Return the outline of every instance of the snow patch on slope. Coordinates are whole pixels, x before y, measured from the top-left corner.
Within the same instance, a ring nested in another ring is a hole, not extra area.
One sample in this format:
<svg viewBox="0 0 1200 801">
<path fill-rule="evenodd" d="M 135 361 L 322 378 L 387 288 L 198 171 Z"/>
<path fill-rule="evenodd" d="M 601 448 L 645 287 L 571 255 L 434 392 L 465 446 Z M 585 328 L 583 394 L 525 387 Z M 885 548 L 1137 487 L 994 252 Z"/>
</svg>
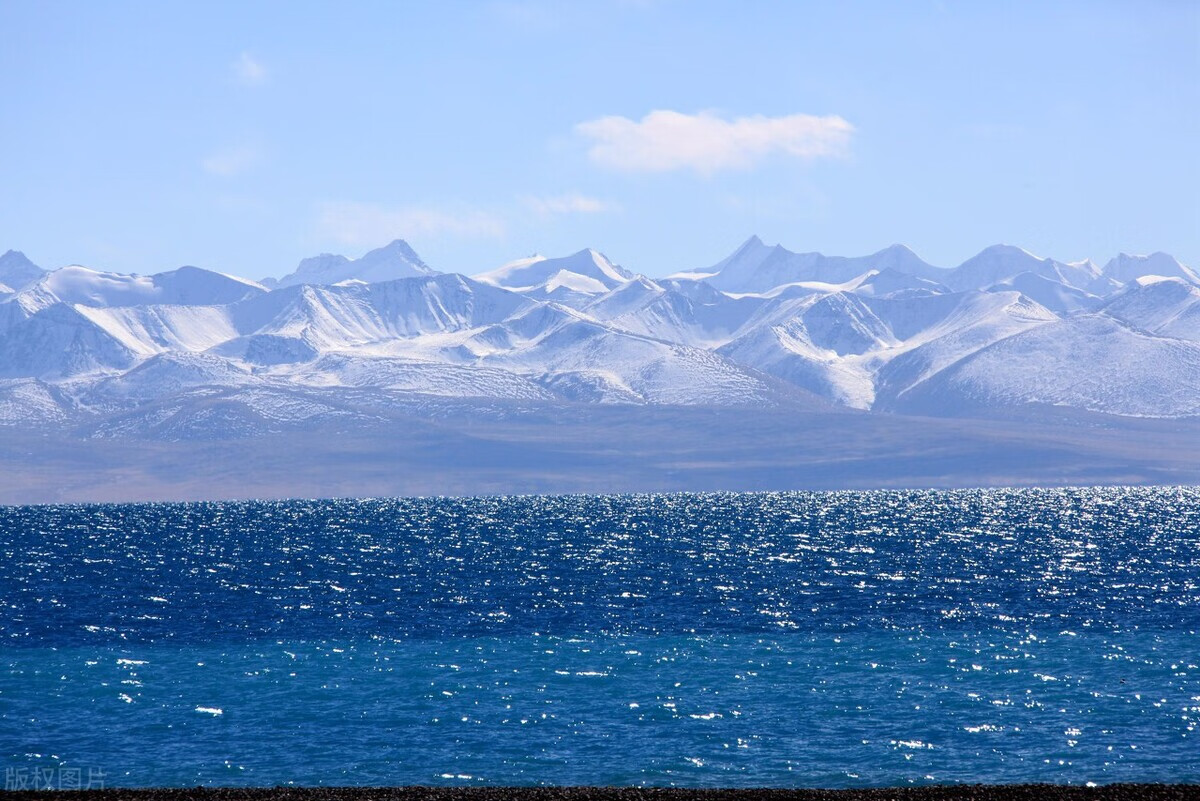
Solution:
<svg viewBox="0 0 1200 801">
<path fill-rule="evenodd" d="M 981 350 L 910 393 L 905 406 L 906 411 L 936 414 L 983 408 L 1036 404 L 1071 407 L 1118 415 L 1156 417 L 1200 414 L 1200 344 L 1149 336 L 1104 315 L 1084 315 L 1051 323 L 1010 337 Z"/>
<path fill-rule="evenodd" d="M 44 304 L 49 299 L 85 306 L 106 308 L 152 304 L 167 305 L 220 305 L 232 303 L 265 293 L 265 288 L 253 282 L 194 267 L 182 267 L 176 270 L 148 276 L 130 275 L 98 271 L 76 265 L 56 270 L 43 276 L 30 290 Z"/>
</svg>

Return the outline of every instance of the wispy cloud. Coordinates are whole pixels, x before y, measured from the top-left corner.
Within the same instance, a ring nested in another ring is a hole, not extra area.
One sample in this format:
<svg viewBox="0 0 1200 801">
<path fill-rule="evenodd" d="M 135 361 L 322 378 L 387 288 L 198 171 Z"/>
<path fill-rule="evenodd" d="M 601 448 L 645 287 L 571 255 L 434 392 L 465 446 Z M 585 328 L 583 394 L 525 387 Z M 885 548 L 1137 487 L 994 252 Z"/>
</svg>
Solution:
<svg viewBox="0 0 1200 801">
<path fill-rule="evenodd" d="M 655 110 L 638 121 L 619 116 L 609 116 L 577 124 L 575 131 L 592 142 L 587 153 L 593 161 L 604 166 L 629 171 L 659 172 L 686 169 L 708 174 L 727 169 L 751 168 L 766 157 L 776 154 L 805 159 L 843 156 L 847 151 L 853 126 L 842 117 L 799 114 L 776 117 L 757 115 L 726 120 L 709 111 L 691 115 L 669 110 Z"/>
<path fill-rule="evenodd" d="M 201 163 L 202 168 L 208 173 L 224 177 L 229 177 L 246 172 L 259 161 L 259 150 L 251 145 L 237 145 L 220 150 L 204 158 Z"/>
<path fill-rule="evenodd" d="M 496 238 L 504 235 L 506 228 L 503 221 L 494 215 L 479 210 L 465 209 L 458 210 L 419 205 L 407 205 L 397 206 L 365 202 L 344 201 L 323 203 L 318 206 L 317 225 L 319 234 L 345 245 L 358 247 L 373 246 L 393 239 L 425 236 L 432 237 L 447 235 L 481 238 Z"/>
<path fill-rule="evenodd" d="M 247 52 L 243 51 L 233 65 L 234 73 L 240 83 L 249 86 L 258 86 L 264 84 L 268 78 L 267 68 L 257 59 Z"/>
<path fill-rule="evenodd" d="M 587 196 L 577 193 L 567 193 L 562 195 L 550 196 L 521 196 L 519 201 L 539 216 L 546 217 L 573 214 L 592 214 L 609 212 L 619 210 L 619 205 L 613 202 Z"/>
</svg>

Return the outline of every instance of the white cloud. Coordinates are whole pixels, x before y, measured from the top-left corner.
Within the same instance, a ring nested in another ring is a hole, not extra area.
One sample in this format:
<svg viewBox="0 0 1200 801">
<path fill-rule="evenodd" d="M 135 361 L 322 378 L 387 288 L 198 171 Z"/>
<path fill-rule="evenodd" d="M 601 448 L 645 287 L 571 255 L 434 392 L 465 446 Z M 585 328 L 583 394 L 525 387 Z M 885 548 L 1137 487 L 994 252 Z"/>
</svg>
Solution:
<svg viewBox="0 0 1200 801">
<path fill-rule="evenodd" d="M 657 172 L 684 169 L 709 174 L 724 169 L 750 168 L 763 158 L 776 153 L 803 159 L 840 156 L 846 153 L 853 126 L 841 117 L 798 114 L 779 117 L 753 116 L 726 120 L 708 111 L 690 115 L 668 110 L 657 110 L 649 113 L 640 122 L 618 116 L 609 116 L 577 124 L 575 131 L 592 142 L 587 154 L 596 163 L 621 170 Z"/>
<path fill-rule="evenodd" d="M 619 206 L 614 203 L 576 193 L 568 193 L 563 195 L 539 197 L 533 196 L 522 196 L 520 201 L 539 216 L 546 217 L 570 214 L 592 214 L 619 210 Z"/>
<path fill-rule="evenodd" d="M 476 210 L 449 210 L 417 205 L 391 206 L 382 204 L 346 201 L 323 203 L 318 208 L 317 226 L 320 234 L 349 246 L 371 246 L 398 238 L 446 235 L 491 238 L 503 236 L 506 230 L 503 221 L 488 213 Z"/>
<path fill-rule="evenodd" d="M 233 65 L 234 72 L 240 82 L 248 86 L 256 86 L 264 84 L 267 80 L 268 74 L 264 65 L 247 52 L 242 52 Z"/>
<path fill-rule="evenodd" d="M 203 159 L 201 165 L 206 172 L 223 177 L 230 177 L 244 172 L 251 168 L 259 159 L 259 154 L 257 149 L 248 145 L 238 145 L 218 151 Z"/>
</svg>

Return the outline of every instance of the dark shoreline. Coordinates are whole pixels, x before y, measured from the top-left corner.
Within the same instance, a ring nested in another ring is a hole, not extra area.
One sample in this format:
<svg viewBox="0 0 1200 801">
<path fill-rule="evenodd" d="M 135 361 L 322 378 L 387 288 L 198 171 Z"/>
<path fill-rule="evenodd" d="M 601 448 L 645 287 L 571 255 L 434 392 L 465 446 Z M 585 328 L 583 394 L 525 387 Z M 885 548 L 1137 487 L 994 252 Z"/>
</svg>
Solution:
<svg viewBox="0 0 1200 801">
<path fill-rule="evenodd" d="M 223 787 L 110 789 L 69 791 L 7 791 L 2 796 L 19 801 L 72 798 L 81 801 L 182 801 L 187 798 L 208 801 L 516 801 L 682 801 L 697 799 L 704 801 L 946 801 L 961 799 L 973 801 L 1038 801 L 1042 799 L 1064 799 L 1086 801 L 1115 801 L 1119 799 L 1170 801 L 1200 799 L 1200 784 L 1112 784 L 1090 787 L 1070 785 L 1026 784 L 1018 785 L 938 785 L 914 787 L 849 789 L 716 789 L 609 787 L 324 787 L 227 788 Z"/>
</svg>

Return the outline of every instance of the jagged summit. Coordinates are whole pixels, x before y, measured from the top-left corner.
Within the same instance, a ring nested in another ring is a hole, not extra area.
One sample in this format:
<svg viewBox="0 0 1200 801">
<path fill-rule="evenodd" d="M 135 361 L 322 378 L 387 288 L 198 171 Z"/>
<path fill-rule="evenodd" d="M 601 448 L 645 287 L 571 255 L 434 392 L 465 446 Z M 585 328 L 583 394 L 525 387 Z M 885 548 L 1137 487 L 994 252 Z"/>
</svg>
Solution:
<svg viewBox="0 0 1200 801">
<path fill-rule="evenodd" d="M 404 240 L 398 239 L 383 247 L 370 251 L 357 260 L 342 255 L 325 253 L 302 260 L 294 272 L 280 279 L 275 286 L 284 287 L 301 284 L 330 285 L 353 279 L 373 283 L 417 276 L 436 274 L 435 270 L 428 266 Z"/>
<path fill-rule="evenodd" d="M 755 233 L 746 240 L 728 257 L 719 264 L 747 259 L 762 258 L 774 250 L 783 246 L 779 245 L 769 246 Z M 720 272 L 714 267 L 709 271 L 714 272 Z"/>
<path fill-rule="evenodd" d="M 14 250 L 7 250 L 0 258 L 0 285 L 6 286 L 12 290 L 17 291 L 22 289 L 42 276 L 46 272 L 27 258 L 24 253 Z"/>
</svg>

